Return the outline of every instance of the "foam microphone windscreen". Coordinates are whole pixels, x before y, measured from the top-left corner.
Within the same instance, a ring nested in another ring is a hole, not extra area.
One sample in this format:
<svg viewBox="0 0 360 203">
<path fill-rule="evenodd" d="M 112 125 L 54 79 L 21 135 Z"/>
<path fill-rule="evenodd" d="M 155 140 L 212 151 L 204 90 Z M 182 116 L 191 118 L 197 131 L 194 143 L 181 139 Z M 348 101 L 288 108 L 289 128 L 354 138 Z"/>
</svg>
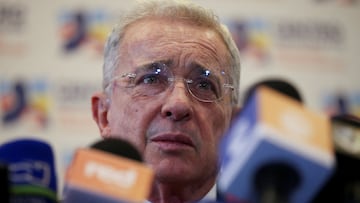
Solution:
<svg viewBox="0 0 360 203">
<path fill-rule="evenodd" d="M 110 138 L 99 141 L 93 144 L 88 148 L 78 149 L 67 171 L 65 179 L 64 195 L 63 203 L 82 202 L 88 201 L 94 203 L 100 203 L 104 202 L 109 203 L 138 202 L 143 202 L 148 196 L 152 187 L 153 173 L 152 169 L 140 162 L 142 157 L 135 148 L 127 142 L 123 140 Z"/>
<path fill-rule="evenodd" d="M 91 148 L 99 150 L 113 154 L 117 156 L 119 156 L 133 160 L 137 161 L 142 162 L 142 157 L 138 151 L 128 142 L 127 141 L 114 138 L 110 138 L 102 140 L 96 142 L 89 146 Z"/>
<path fill-rule="evenodd" d="M 297 87 L 292 83 L 290 81 L 283 78 L 267 78 L 262 80 L 258 81 L 250 86 L 247 90 L 244 95 L 243 103 L 245 104 L 251 97 L 256 91 L 259 87 L 267 87 L 276 91 L 293 99 L 303 104 L 304 100 L 301 93 Z"/>
<path fill-rule="evenodd" d="M 57 196 L 57 180 L 55 163 L 53 150 L 49 143 L 41 140 L 28 138 L 16 139 L 3 144 L 0 147 L 0 160 L 8 165 L 10 184 L 10 202 L 40 202 L 53 203 L 58 201 Z"/>
</svg>

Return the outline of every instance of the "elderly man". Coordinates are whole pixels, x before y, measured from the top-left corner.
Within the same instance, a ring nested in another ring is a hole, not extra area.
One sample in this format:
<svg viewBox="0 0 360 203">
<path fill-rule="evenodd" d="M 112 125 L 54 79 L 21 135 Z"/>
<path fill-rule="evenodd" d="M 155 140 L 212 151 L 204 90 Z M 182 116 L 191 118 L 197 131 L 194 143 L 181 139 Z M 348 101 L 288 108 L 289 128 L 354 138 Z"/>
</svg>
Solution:
<svg viewBox="0 0 360 203">
<path fill-rule="evenodd" d="M 240 72 L 239 53 L 227 29 L 219 23 L 217 17 L 210 11 L 186 1 L 166 0 L 162 1 L 147 1 L 140 3 L 122 17 L 119 23 L 110 36 L 106 44 L 103 71 L 103 91 L 94 94 L 92 98 L 92 106 L 93 116 L 103 138 L 116 137 L 129 141 L 140 151 L 145 161 L 155 172 L 154 186 L 148 199 L 152 203 L 161 202 L 190 202 L 201 200 L 214 187 L 218 171 L 218 146 L 222 137 L 230 125 L 233 116 L 238 110 L 238 91 Z"/>
</svg>

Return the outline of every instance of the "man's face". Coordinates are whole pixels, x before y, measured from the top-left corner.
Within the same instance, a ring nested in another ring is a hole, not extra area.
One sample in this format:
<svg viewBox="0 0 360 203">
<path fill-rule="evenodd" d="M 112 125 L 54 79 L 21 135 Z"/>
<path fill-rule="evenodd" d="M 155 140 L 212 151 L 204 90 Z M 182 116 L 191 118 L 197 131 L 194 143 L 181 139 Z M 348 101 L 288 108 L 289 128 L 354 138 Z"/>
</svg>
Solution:
<svg viewBox="0 0 360 203">
<path fill-rule="evenodd" d="M 219 142 L 222 136 L 229 126 L 232 112 L 231 99 L 231 94 L 227 94 L 219 101 L 208 103 L 199 101 L 188 92 L 186 85 L 182 80 L 177 80 L 165 91 L 152 96 L 143 96 L 132 92 L 130 88 L 123 88 L 114 84 L 106 117 L 106 123 L 99 128 L 103 137 L 113 136 L 128 140 L 140 151 L 146 162 L 154 169 L 157 179 L 163 181 L 202 181 L 215 178 L 217 171 L 217 163 L 218 159 L 217 152 Z M 146 19 L 138 22 L 129 27 L 124 37 L 120 50 L 120 64 L 115 74 L 120 75 L 127 73 L 134 72 L 138 67 L 158 61 L 171 61 L 171 69 L 176 77 L 186 77 L 195 64 L 216 71 L 224 70 L 229 72 L 230 68 L 228 60 L 229 56 L 222 40 L 216 33 L 206 28 L 201 28 L 181 22 L 152 19 Z"/>
</svg>

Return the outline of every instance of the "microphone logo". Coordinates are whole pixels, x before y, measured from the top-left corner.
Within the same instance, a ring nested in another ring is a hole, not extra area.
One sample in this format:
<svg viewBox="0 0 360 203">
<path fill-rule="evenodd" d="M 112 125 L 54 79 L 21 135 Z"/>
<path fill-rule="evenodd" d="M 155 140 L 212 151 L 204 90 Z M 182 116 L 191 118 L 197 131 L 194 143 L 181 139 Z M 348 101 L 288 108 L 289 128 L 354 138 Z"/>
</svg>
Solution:
<svg viewBox="0 0 360 203">
<path fill-rule="evenodd" d="M 108 198 L 125 201 L 136 202 L 145 200 L 149 193 L 153 179 L 153 170 L 139 162 L 121 157 L 105 152 L 99 150 L 79 149 L 76 153 L 71 165 L 67 171 L 66 178 L 66 184 L 67 191 L 78 191 L 77 194 L 86 193 L 93 193 Z M 71 195 L 70 192 L 67 192 L 68 199 Z"/>
<path fill-rule="evenodd" d="M 93 161 L 89 161 L 85 166 L 84 171 L 85 176 L 89 178 L 89 179 L 94 178 L 101 182 L 103 182 L 107 184 L 111 184 L 115 186 L 126 188 L 130 188 L 133 187 L 136 181 L 138 176 L 136 172 L 134 170 L 128 169 L 120 170 L 113 167 L 112 166 Z"/>
<path fill-rule="evenodd" d="M 313 131 L 311 124 L 309 122 L 306 117 L 298 112 L 288 110 L 290 111 L 284 111 L 280 118 L 282 122 L 284 129 L 295 136 L 300 136 L 304 138 L 309 137 Z"/>
<path fill-rule="evenodd" d="M 50 184 L 51 176 L 51 172 L 49 164 L 45 162 L 41 161 L 37 161 L 33 160 L 35 161 L 26 161 L 14 163 L 10 164 L 9 168 L 11 172 L 11 179 L 14 183 L 18 184 L 22 184 L 23 183 L 35 185 L 48 187 Z"/>
</svg>

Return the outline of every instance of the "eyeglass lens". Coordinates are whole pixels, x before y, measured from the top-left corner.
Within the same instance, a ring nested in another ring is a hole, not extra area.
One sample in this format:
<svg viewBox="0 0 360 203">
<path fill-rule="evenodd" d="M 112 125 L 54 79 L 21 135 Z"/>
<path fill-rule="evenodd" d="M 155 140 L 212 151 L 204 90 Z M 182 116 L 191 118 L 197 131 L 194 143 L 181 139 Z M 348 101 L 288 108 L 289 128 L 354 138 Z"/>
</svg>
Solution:
<svg viewBox="0 0 360 203">
<path fill-rule="evenodd" d="M 141 67 L 136 70 L 134 74 L 127 74 L 123 75 L 125 82 L 125 87 L 132 87 L 133 94 L 137 94 L 146 96 L 150 96 L 158 94 L 166 90 L 170 85 L 170 83 L 174 82 L 179 79 L 175 79 L 173 74 L 170 68 L 164 63 L 159 62 L 155 62 Z M 186 79 L 183 79 L 189 91 L 193 96 L 202 101 L 214 101 L 222 97 L 222 85 L 225 81 L 221 82 L 221 76 L 217 76 L 216 74 L 209 70 L 199 66 L 199 67 L 192 69 L 188 75 L 187 73 Z"/>
</svg>

